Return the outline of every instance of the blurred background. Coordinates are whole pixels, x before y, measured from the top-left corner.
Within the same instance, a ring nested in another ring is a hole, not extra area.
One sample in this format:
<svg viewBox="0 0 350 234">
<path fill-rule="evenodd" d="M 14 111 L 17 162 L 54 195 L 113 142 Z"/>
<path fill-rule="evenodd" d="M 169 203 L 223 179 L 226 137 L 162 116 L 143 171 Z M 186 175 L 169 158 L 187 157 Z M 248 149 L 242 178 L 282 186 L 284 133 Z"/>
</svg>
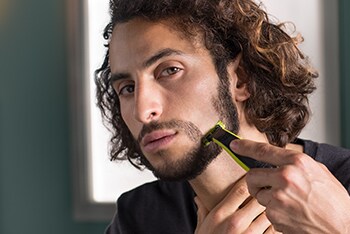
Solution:
<svg viewBox="0 0 350 234">
<path fill-rule="evenodd" d="M 62 0 L 0 0 L 0 107 L 0 190 L 0 234 L 82 234 L 103 233 L 108 222 L 86 222 L 74 220 L 73 215 L 72 173 L 71 162 L 71 152 L 69 100 L 67 21 L 66 1 Z"/>
<path fill-rule="evenodd" d="M 67 14 L 65 0 L 0 0 L 0 138 L 0 234 L 83 234 L 102 233 L 109 222 L 78 221 L 73 218 L 72 171 L 71 162 L 70 115 L 68 65 Z M 350 71 L 350 15 L 346 13 L 350 10 L 350 2 L 346 0 L 339 0 L 339 49 L 340 93 L 341 121 L 340 145 L 350 148 Z"/>
</svg>

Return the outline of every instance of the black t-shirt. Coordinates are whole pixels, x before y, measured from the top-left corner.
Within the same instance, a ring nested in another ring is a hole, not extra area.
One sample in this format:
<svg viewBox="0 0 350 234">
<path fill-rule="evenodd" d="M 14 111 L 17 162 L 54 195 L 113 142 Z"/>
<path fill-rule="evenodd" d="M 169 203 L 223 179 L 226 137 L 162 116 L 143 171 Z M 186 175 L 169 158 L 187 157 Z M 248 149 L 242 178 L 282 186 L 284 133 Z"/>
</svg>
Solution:
<svg viewBox="0 0 350 234">
<path fill-rule="evenodd" d="M 194 192 L 188 182 L 174 182 L 157 181 L 145 184 L 121 195 L 117 202 L 117 210 L 112 222 L 106 230 L 106 234 L 128 233 L 137 234 L 141 233 L 146 234 L 153 234 L 158 233 L 165 234 L 194 233 L 197 221 L 197 209 L 193 200 L 194 196 Z M 304 146 L 304 152 L 319 162 L 327 166 L 330 171 L 344 186 L 350 194 L 350 150 L 332 146 L 327 144 L 320 144 L 310 141 L 298 139 L 296 143 Z"/>
</svg>

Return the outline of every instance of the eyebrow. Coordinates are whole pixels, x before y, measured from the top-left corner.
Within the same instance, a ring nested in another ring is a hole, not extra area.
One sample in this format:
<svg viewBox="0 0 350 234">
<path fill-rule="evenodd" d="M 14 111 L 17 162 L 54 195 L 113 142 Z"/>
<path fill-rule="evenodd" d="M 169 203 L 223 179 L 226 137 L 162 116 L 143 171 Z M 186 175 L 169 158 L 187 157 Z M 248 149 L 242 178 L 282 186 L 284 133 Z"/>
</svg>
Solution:
<svg viewBox="0 0 350 234">
<path fill-rule="evenodd" d="M 143 63 L 143 68 L 146 68 L 150 66 L 159 60 L 164 57 L 167 57 L 176 54 L 176 55 L 180 55 L 184 53 L 180 51 L 168 48 L 164 49 L 163 49 L 156 53 L 148 59 Z"/>
<path fill-rule="evenodd" d="M 184 53 L 180 51 L 168 48 L 166 48 L 159 51 L 153 55 L 144 62 L 143 61 L 142 66 L 143 68 L 147 68 L 149 67 L 153 64 L 155 63 L 162 58 L 170 56 L 175 54 L 176 55 L 180 55 Z M 130 74 L 126 73 L 114 73 L 116 74 L 111 74 L 111 82 L 116 82 L 114 81 L 130 78 Z"/>
</svg>

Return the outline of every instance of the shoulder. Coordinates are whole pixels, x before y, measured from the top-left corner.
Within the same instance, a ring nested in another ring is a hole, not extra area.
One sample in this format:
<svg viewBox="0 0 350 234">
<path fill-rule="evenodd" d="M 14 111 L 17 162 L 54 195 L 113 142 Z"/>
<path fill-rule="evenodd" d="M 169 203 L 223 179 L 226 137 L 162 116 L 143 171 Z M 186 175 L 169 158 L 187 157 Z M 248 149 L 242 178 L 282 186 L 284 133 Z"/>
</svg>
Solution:
<svg viewBox="0 0 350 234">
<path fill-rule="evenodd" d="M 316 160 L 325 164 L 331 168 L 337 168 L 343 164 L 345 163 L 346 164 L 350 163 L 350 150 L 345 148 L 335 146 L 323 143 L 318 143 L 313 141 L 307 140 L 300 140 L 304 147 L 304 152 Z"/>
<path fill-rule="evenodd" d="M 196 208 L 193 201 L 194 193 L 188 182 L 174 182 L 154 181 L 140 186 L 121 195 L 117 202 L 117 210 L 109 230 L 124 230 L 123 233 L 193 233 L 196 223 Z"/>
</svg>

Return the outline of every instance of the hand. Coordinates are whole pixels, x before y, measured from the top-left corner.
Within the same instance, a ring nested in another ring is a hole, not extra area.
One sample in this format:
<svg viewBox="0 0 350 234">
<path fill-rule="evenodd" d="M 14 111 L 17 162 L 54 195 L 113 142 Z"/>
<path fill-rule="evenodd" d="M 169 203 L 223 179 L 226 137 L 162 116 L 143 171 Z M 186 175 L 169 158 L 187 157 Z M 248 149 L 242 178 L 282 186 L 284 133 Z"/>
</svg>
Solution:
<svg viewBox="0 0 350 234">
<path fill-rule="evenodd" d="M 220 233 L 224 234 L 229 233 L 252 233 L 256 234 L 263 233 L 275 233 L 273 228 L 267 218 L 264 211 L 266 209 L 258 203 L 256 199 L 250 197 L 244 176 L 234 185 L 228 194 L 213 210 L 209 211 L 206 209 L 198 197 L 194 198 L 198 208 L 198 218 L 197 227 L 195 233 L 198 234 Z"/>
<path fill-rule="evenodd" d="M 266 214 L 276 230 L 285 233 L 350 233 L 350 198 L 346 190 L 340 183 L 328 170 L 325 166 L 317 162 L 307 155 L 296 151 L 288 150 L 263 143 L 258 143 L 246 140 L 240 140 L 238 141 L 233 141 L 230 146 L 235 153 L 247 156 L 277 166 L 276 168 L 269 168 L 251 169 L 247 174 L 247 183 L 250 194 L 257 199 L 260 204 L 266 207 Z"/>
</svg>

